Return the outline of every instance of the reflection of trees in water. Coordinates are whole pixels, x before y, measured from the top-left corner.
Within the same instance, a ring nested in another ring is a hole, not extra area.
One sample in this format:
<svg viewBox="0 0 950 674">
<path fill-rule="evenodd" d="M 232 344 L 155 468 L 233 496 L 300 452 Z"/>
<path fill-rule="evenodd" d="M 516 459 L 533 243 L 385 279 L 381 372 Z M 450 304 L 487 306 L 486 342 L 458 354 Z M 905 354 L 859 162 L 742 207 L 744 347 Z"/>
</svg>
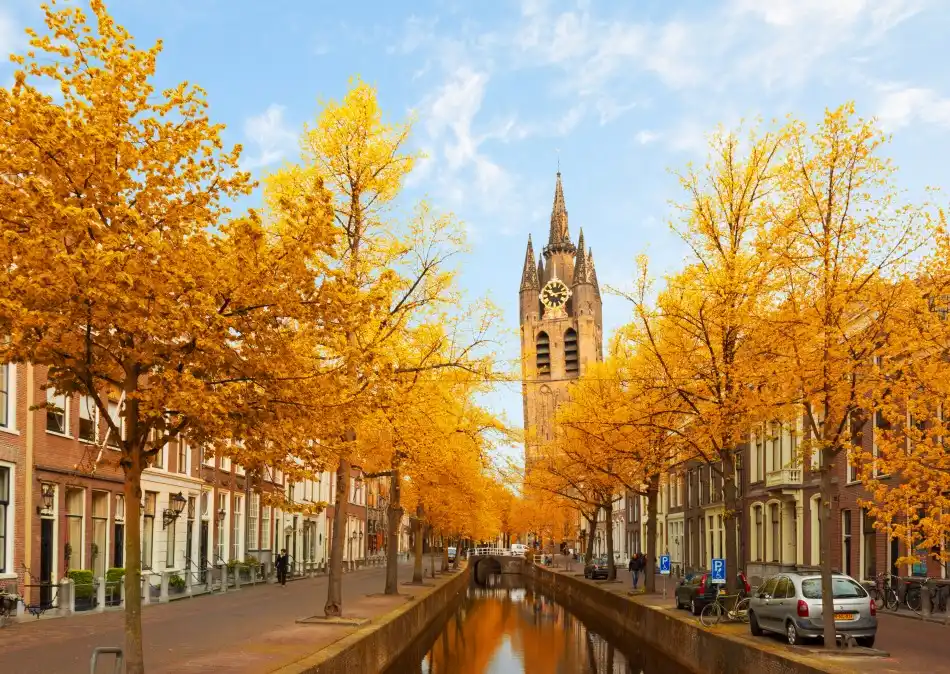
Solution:
<svg viewBox="0 0 950 674">
<path fill-rule="evenodd" d="M 502 580 L 488 586 L 471 588 L 468 595 L 438 634 L 431 633 L 426 643 L 417 644 L 404 662 L 391 668 L 387 674 L 487 674 L 489 665 L 497 658 L 507 638 L 513 654 L 512 661 L 501 663 L 504 673 L 557 674 L 642 674 L 641 668 L 648 673 L 683 674 L 683 670 L 651 652 L 634 652 L 636 665 L 630 665 L 624 655 L 602 636 L 587 629 L 584 623 L 546 596 Z"/>
</svg>

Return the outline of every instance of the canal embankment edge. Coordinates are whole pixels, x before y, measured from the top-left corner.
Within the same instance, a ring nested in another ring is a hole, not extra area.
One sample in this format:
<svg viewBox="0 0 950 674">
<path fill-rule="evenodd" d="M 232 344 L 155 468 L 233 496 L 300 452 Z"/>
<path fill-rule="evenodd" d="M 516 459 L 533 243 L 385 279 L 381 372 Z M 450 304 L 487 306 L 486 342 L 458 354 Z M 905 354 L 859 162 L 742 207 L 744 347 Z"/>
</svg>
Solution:
<svg viewBox="0 0 950 674">
<path fill-rule="evenodd" d="M 383 672 L 435 621 L 443 616 L 447 608 L 455 605 L 459 595 L 465 593 L 470 581 L 468 566 L 460 565 L 459 571 L 433 581 L 436 586 L 396 609 L 374 619 L 368 624 L 354 631 L 333 643 L 304 658 L 275 670 L 273 674 L 353 674 L 357 672 Z"/>
<path fill-rule="evenodd" d="M 534 565 L 525 568 L 524 575 L 569 610 L 580 615 L 587 614 L 615 626 L 631 638 L 644 643 L 688 670 L 700 674 L 735 674 L 739 672 L 754 672 L 758 674 L 840 674 L 850 670 L 779 649 L 765 639 L 761 644 L 733 635 L 704 628 L 696 621 L 660 606 L 653 606 L 638 598 L 626 596 L 586 580 Z"/>
</svg>

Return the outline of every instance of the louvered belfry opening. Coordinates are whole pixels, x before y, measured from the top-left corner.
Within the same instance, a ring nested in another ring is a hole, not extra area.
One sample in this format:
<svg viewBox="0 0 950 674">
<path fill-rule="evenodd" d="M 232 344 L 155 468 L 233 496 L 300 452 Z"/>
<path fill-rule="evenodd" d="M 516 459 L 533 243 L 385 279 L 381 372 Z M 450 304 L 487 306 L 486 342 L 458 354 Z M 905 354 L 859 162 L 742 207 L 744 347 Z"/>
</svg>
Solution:
<svg viewBox="0 0 950 674">
<path fill-rule="evenodd" d="M 566 331 L 564 340 L 565 346 L 565 370 L 568 377 L 578 376 L 579 372 L 579 363 L 577 333 L 572 327 Z"/>
<path fill-rule="evenodd" d="M 549 379 L 551 375 L 551 365 L 550 342 L 548 334 L 542 331 L 538 335 L 536 343 L 536 365 L 538 377 L 544 379 Z"/>
</svg>

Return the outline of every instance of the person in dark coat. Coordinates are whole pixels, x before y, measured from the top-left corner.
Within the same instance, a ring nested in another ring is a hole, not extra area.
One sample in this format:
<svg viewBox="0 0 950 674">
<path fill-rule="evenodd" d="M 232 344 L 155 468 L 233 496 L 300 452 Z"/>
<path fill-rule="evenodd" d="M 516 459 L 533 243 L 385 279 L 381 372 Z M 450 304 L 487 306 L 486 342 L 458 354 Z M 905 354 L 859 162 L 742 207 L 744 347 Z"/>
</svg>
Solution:
<svg viewBox="0 0 950 674">
<path fill-rule="evenodd" d="M 633 589 L 636 590 L 638 585 L 639 575 L 643 568 L 643 562 L 639 553 L 634 553 L 629 562 L 628 567 L 629 571 L 631 572 L 632 584 Z"/>
<path fill-rule="evenodd" d="M 289 559 L 286 549 L 281 549 L 280 554 L 276 557 L 275 564 L 278 582 L 283 586 L 286 585 L 287 574 Z"/>
</svg>

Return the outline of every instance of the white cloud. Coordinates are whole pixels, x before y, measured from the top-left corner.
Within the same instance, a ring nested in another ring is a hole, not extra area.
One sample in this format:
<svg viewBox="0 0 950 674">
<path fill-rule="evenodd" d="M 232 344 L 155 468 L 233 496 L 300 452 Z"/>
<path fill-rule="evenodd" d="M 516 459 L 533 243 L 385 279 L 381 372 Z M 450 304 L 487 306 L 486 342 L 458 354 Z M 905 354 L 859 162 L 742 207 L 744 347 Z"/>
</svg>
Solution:
<svg viewBox="0 0 950 674">
<path fill-rule="evenodd" d="M 640 130 L 635 137 L 637 142 L 642 145 L 646 145 L 657 141 L 660 137 L 659 133 L 648 130 Z"/>
<path fill-rule="evenodd" d="M 950 98 L 941 97 L 932 89 L 916 87 L 904 87 L 896 85 L 887 85 L 882 88 L 882 93 L 878 106 L 877 117 L 883 129 L 890 132 L 896 131 L 917 121 L 950 128 Z"/>
<path fill-rule="evenodd" d="M 25 38 L 21 28 L 10 12 L 6 9 L 0 8 L 0 57 L 5 58 L 10 54 L 20 49 L 25 43 Z"/>
<path fill-rule="evenodd" d="M 245 159 L 242 163 L 242 168 L 249 170 L 266 166 L 279 161 L 295 148 L 297 141 L 297 136 L 290 128 L 284 119 L 285 107 L 272 102 L 264 112 L 259 115 L 250 117 L 244 121 L 244 134 L 255 147 L 256 155 Z"/>
</svg>

